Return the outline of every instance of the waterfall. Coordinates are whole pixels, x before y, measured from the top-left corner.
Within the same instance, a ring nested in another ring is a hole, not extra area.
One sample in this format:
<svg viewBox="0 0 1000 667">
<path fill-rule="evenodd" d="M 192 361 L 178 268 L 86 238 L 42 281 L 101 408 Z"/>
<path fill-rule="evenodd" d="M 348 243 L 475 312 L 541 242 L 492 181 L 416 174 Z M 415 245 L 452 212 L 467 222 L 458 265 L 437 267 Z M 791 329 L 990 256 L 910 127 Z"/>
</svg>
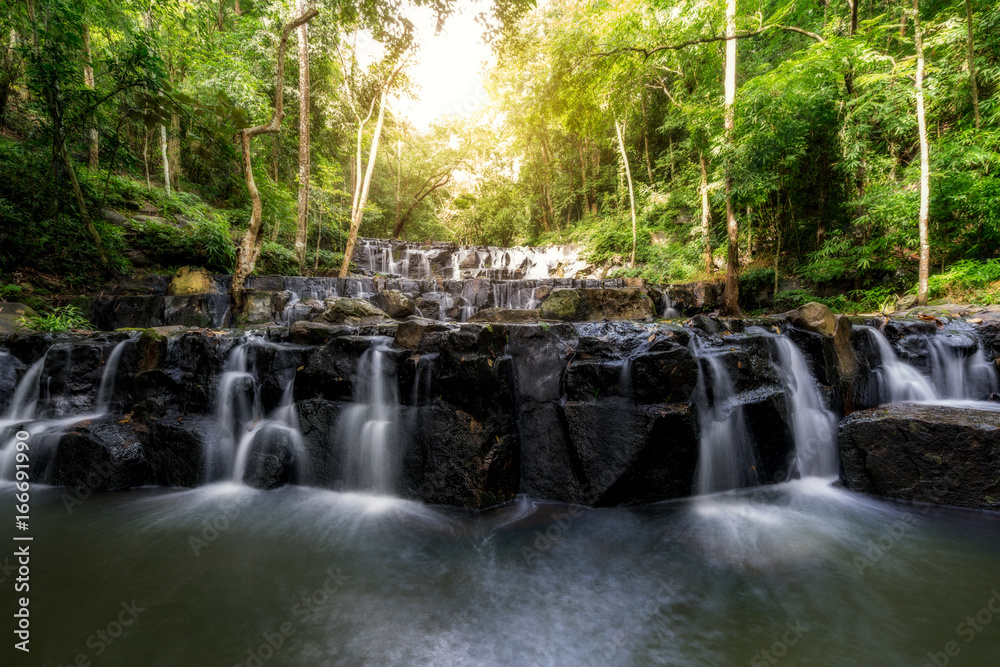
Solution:
<svg viewBox="0 0 1000 667">
<path fill-rule="evenodd" d="M 237 449 L 260 416 L 261 409 L 258 384 L 248 369 L 248 353 L 255 339 L 250 337 L 233 348 L 227 357 L 220 380 L 214 415 L 219 431 L 219 440 L 209 442 L 205 455 L 205 473 L 209 481 L 223 476 L 234 469 L 234 461 Z"/>
<path fill-rule="evenodd" d="M 92 412 L 47 419 L 35 419 L 40 393 L 41 378 L 48 352 L 31 366 L 18 384 L 10 405 L 0 421 L 0 436 L 6 443 L 0 451 L 0 480 L 13 478 L 16 440 L 10 429 L 19 427 L 29 433 L 33 449 L 32 464 L 41 461 L 47 466 L 51 461 L 63 431 L 68 427 L 82 421 L 100 419 L 108 414 L 114 393 L 115 380 L 121 355 L 130 338 L 116 344 L 104 365 L 98 392 Z M 44 471 L 36 476 L 43 482 L 46 476 Z"/>
<path fill-rule="evenodd" d="M 11 402 L 4 415 L 0 419 L 0 428 L 7 427 L 29 421 L 34 419 L 40 392 L 40 379 L 47 355 L 47 351 L 42 357 L 32 364 L 16 386 Z"/>
<path fill-rule="evenodd" d="M 931 379 L 940 399 L 982 399 L 997 391 L 997 379 L 992 366 L 986 359 L 981 342 L 969 332 L 957 331 L 944 331 L 927 339 L 928 351 L 931 369 Z M 965 352 L 975 345 L 975 352 L 969 355 Z"/>
<path fill-rule="evenodd" d="M 297 475 L 299 483 L 312 481 L 310 460 L 301 431 L 293 396 L 294 378 L 285 385 L 279 406 L 266 418 L 261 420 L 242 435 L 236 451 L 235 460 L 230 477 L 233 482 L 244 482 L 249 462 L 254 447 L 264 434 L 273 434 L 287 439 L 293 458 L 293 472 Z"/>
<path fill-rule="evenodd" d="M 359 360 L 354 382 L 354 401 L 344 412 L 337 425 L 337 440 L 346 450 L 345 463 L 341 478 L 346 489 L 391 493 L 396 477 L 396 458 L 399 454 L 392 446 L 398 439 L 399 397 L 393 356 L 390 351 L 391 338 L 375 338 Z"/>
<path fill-rule="evenodd" d="M 751 437 L 746 427 L 743 407 L 737 400 L 734 383 L 721 358 L 706 348 L 696 336 L 691 336 L 690 348 L 698 363 L 698 378 L 695 391 L 695 399 L 699 416 L 700 432 L 699 460 L 696 471 L 695 491 L 699 495 L 748 486 L 756 483 L 755 458 Z"/>
<path fill-rule="evenodd" d="M 107 414 L 110 410 L 111 404 L 117 370 L 119 365 L 120 359 L 125 347 L 130 341 L 130 339 L 125 339 L 117 344 L 113 349 L 107 360 L 95 404 L 96 412 L 100 414 Z"/>
<path fill-rule="evenodd" d="M 921 374 L 914 368 L 901 360 L 883 334 L 872 326 L 859 326 L 858 329 L 866 333 L 875 346 L 881 361 L 881 367 L 876 370 L 879 387 L 880 402 L 923 401 L 933 401 L 939 398 L 930 380 Z"/>
<path fill-rule="evenodd" d="M 837 438 L 838 418 L 825 404 L 818 383 L 810 370 L 805 356 L 793 342 L 784 336 L 771 334 L 764 330 L 754 327 L 751 331 L 767 336 L 773 343 L 777 358 L 777 364 L 784 383 L 786 400 L 792 424 L 796 469 L 801 477 L 819 476 L 823 478 L 839 474 L 839 452 Z"/>
<path fill-rule="evenodd" d="M 662 319 L 675 319 L 681 317 L 679 310 L 674 307 L 668 291 L 664 290 L 662 293 L 661 299 Z"/>
</svg>

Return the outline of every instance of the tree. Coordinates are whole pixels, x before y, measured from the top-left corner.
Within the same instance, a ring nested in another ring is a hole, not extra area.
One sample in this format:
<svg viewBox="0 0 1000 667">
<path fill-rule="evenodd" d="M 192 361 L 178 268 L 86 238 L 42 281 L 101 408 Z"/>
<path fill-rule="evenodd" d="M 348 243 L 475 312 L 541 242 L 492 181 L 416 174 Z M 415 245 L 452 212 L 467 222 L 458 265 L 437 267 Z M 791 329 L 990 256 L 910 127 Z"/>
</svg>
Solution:
<svg viewBox="0 0 1000 667">
<path fill-rule="evenodd" d="M 737 316 L 741 313 L 739 303 L 739 231 L 732 198 L 733 178 L 730 165 L 726 163 L 724 180 L 725 184 L 728 246 L 727 253 L 727 272 L 725 288 L 723 296 L 723 312 L 730 316 Z M 727 0 L 726 11 L 726 27 L 725 98 L 725 141 L 730 150 L 734 141 L 735 123 L 735 106 L 737 50 L 735 13 L 736 5 L 735 0 Z"/>
<path fill-rule="evenodd" d="M 386 78 L 377 84 L 377 95 L 372 95 L 365 117 L 361 115 L 362 106 L 347 79 L 348 67 L 344 67 L 345 76 L 344 83 L 345 94 L 355 118 L 357 127 L 356 147 L 354 168 L 356 176 L 353 190 L 350 229 L 339 277 L 343 278 L 348 275 L 350 263 L 367 203 L 385 118 L 388 94 L 406 62 L 388 63 L 392 69 Z M 370 142 L 367 165 L 362 179 L 364 133 L 365 127 L 378 106 L 378 113 Z"/>
<path fill-rule="evenodd" d="M 310 103 L 309 62 L 308 23 L 298 27 L 299 96 L 299 159 L 297 226 L 294 251 L 298 261 L 300 273 L 304 273 L 305 266 L 309 200 L 310 171 Z M 298 0 L 298 11 L 303 14 L 311 4 L 310 0 Z"/>
<path fill-rule="evenodd" d="M 634 269 L 635 264 L 637 237 L 637 229 L 634 194 L 633 186 L 629 163 L 624 144 L 623 135 L 622 124 L 615 120 L 615 126 L 619 148 L 623 163 L 628 186 L 632 228 L 632 247 L 629 265 L 629 269 Z"/>
<path fill-rule="evenodd" d="M 242 304 L 245 282 L 253 270 L 263 244 L 262 213 L 261 197 L 253 173 L 251 154 L 251 142 L 254 137 L 264 134 L 276 134 L 280 129 L 281 122 L 284 116 L 283 102 L 284 86 L 284 61 L 290 33 L 297 28 L 313 19 L 318 13 L 316 9 L 311 9 L 283 26 L 277 53 L 275 96 L 274 107 L 270 122 L 241 129 L 239 135 L 242 152 L 244 175 L 251 200 L 251 216 L 248 228 L 238 249 L 236 269 L 233 276 L 232 289 L 234 300 L 238 307 Z"/>
<path fill-rule="evenodd" d="M 929 185 L 930 161 L 925 112 L 924 89 L 924 79 L 925 61 L 920 16 L 919 0 L 913 0 L 914 39 L 917 59 L 915 85 L 916 109 L 920 151 L 920 200 L 918 224 L 920 257 L 919 262 L 917 302 L 922 306 L 927 304 L 930 260 L 929 225 L 929 207 L 930 189 Z"/>
</svg>

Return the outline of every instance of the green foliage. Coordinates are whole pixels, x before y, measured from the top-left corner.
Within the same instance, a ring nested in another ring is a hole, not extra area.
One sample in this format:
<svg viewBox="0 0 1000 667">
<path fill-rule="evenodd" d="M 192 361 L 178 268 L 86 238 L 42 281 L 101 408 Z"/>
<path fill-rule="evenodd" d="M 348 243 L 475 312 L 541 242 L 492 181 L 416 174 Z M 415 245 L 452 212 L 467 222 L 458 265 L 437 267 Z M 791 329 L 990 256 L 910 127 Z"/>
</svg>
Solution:
<svg viewBox="0 0 1000 667">
<path fill-rule="evenodd" d="M 46 315 L 23 317 L 19 320 L 23 328 L 29 329 L 40 332 L 59 333 L 76 329 L 88 330 L 93 327 L 76 306 L 69 305 L 55 308 Z"/>
<path fill-rule="evenodd" d="M 298 275 L 298 262 L 292 250 L 278 243 L 270 241 L 265 241 L 255 267 L 255 273 L 259 275 L 275 274 L 280 275 Z"/>
<path fill-rule="evenodd" d="M 5 285 L 0 285 L 0 300 L 9 301 L 15 301 L 22 296 L 23 290 L 19 285 L 13 284 L 7 284 Z"/>
<path fill-rule="evenodd" d="M 953 264 L 944 272 L 929 277 L 928 284 L 930 295 L 934 297 L 944 296 L 962 292 L 970 292 L 1000 280 L 1000 258 L 985 261 L 969 260 L 961 260 Z"/>
</svg>

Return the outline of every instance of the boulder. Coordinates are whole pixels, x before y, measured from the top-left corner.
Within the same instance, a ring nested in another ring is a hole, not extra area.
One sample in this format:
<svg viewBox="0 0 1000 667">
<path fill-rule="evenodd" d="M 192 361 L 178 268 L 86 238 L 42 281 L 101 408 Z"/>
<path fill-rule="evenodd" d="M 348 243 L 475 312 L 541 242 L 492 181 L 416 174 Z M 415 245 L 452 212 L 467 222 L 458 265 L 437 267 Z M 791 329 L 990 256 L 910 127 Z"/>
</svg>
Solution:
<svg viewBox="0 0 1000 667">
<path fill-rule="evenodd" d="M 312 345 L 324 343 L 331 338 L 343 335 L 348 335 L 353 332 L 353 328 L 346 325 L 333 325 L 322 322 L 298 321 L 293 323 L 289 329 L 289 339 L 295 343 Z"/>
<path fill-rule="evenodd" d="M 216 293 L 220 291 L 213 275 L 205 269 L 201 268 L 185 266 L 178 269 L 171 280 L 166 292 L 167 296 L 177 296 L 212 293 Z"/>
<path fill-rule="evenodd" d="M 575 321 L 582 319 L 579 314 L 582 299 L 579 290 L 562 288 L 557 288 L 552 291 L 542 304 L 539 312 L 540 318 L 568 321 Z"/>
<path fill-rule="evenodd" d="M 911 295 L 905 295 L 896 301 L 895 308 L 896 311 L 900 311 L 909 310 L 917 306 L 918 301 L 916 295 L 909 294 Z"/>
<path fill-rule="evenodd" d="M 1000 511 L 1000 412 L 972 410 L 964 408 L 903 403 L 887 405 L 853 413 L 840 424 L 840 447 L 844 481 L 848 488 L 879 496 L 914 501 Z"/>
<path fill-rule="evenodd" d="M 271 323 L 274 319 L 276 292 L 253 289 L 244 291 L 243 300 L 236 321 L 238 325 Z"/>
<path fill-rule="evenodd" d="M 17 332 L 21 325 L 21 317 L 36 317 L 38 313 L 29 307 L 23 304 L 15 302 L 0 302 L 0 334 L 11 333 Z"/>
<path fill-rule="evenodd" d="M 397 290 L 385 290 L 377 293 L 373 299 L 374 304 L 383 311 L 390 317 L 396 319 L 404 319 L 414 314 L 417 309 L 413 301 L 401 292 Z"/>
<path fill-rule="evenodd" d="M 414 318 L 402 323 L 397 327 L 394 342 L 396 346 L 404 349 L 415 350 L 419 348 L 424 337 L 429 334 L 445 332 L 450 330 L 448 326 L 438 321 L 421 318 Z"/>
<path fill-rule="evenodd" d="M 817 302 L 810 302 L 797 309 L 786 314 L 793 325 L 825 335 L 831 336 L 835 334 L 836 326 L 835 317 L 830 308 Z"/>
<path fill-rule="evenodd" d="M 178 325 L 202 328 L 220 328 L 226 326 L 229 319 L 230 307 L 229 295 L 223 293 L 208 293 L 204 294 L 189 294 L 164 297 L 163 325 Z"/>
<path fill-rule="evenodd" d="M 145 449 L 150 470 L 151 483 L 163 486 L 192 487 L 204 484 L 208 478 L 205 462 L 208 446 L 219 438 L 216 422 L 212 417 L 201 415 L 189 415 L 185 416 L 169 415 L 161 419 L 148 422 L 144 427 L 148 430 L 144 435 Z M 215 478 L 221 478 L 227 471 L 215 471 Z"/>
<path fill-rule="evenodd" d="M 382 310 L 362 299 L 346 297 L 332 297 L 325 300 L 326 310 L 316 319 L 333 324 L 347 324 L 353 326 L 362 326 L 380 323 L 391 318 Z"/>
<path fill-rule="evenodd" d="M 95 490 L 111 490 L 140 486 L 147 483 L 149 475 L 148 464 L 142 444 L 130 425 L 120 423 L 114 418 L 106 418 L 99 420 L 77 422 L 60 440 L 52 466 L 52 484 Z"/>
<path fill-rule="evenodd" d="M 253 487 L 266 490 L 273 489 L 283 486 L 294 480 L 296 474 L 303 476 L 304 471 L 309 471 L 309 461 L 296 462 L 293 435 L 288 429 L 271 424 L 265 424 L 259 430 L 252 443 L 243 478 L 243 482 Z M 300 481 L 313 482 L 309 478 Z"/>
</svg>

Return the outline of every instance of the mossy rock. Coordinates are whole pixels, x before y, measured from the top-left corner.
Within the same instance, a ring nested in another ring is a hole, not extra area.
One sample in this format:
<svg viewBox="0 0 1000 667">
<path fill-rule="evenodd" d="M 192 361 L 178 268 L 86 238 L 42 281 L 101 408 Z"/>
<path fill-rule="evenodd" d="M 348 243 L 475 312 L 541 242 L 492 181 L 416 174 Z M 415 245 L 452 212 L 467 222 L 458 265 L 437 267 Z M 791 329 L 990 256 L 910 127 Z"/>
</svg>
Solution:
<svg viewBox="0 0 1000 667">
<path fill-rule="evenodd" d="M 541 319 L 551 319 L 567 321 L 575 321 L 581 302 L 581 298 L 578 290 L 561 288 L 553 290 L 542 304 L 539 313 Z"/>
<path fill-rule="evenodd" d="M 167 290 L 167 296 L 178 296 L 198 294 L 215 293 L 219 292 L 214 276 L 206 269 L 186 266 L 180 268 L 172 278 Z"/>
</svg>

